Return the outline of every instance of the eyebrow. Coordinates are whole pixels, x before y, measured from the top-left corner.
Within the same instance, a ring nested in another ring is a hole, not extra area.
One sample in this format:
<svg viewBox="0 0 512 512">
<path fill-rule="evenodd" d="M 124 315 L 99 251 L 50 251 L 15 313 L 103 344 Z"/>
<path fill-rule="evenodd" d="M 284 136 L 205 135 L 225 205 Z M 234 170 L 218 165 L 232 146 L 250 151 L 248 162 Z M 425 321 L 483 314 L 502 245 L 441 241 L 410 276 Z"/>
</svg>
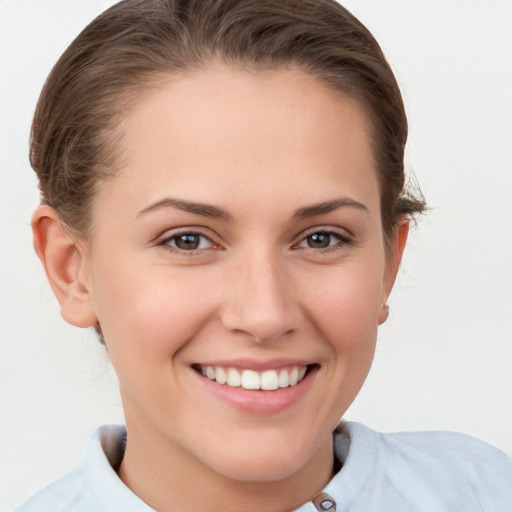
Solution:
<svg viewBox="0 0 512 512">
<path fill-rule="evenodd" d="M 333 200 L 315 204 L 301 208 L 295 211 L 293 218 L 299 220 L 309 218 L 315 216 L 329 213 L 339 208 L 348 207 L 355 208 L 369 213 L 368 208 L 362 203 L 347 197 L 341 197 Z"/>
<path fill-rule="evenodd" d="M 187 201 L 174 198 L 168 197 L 154 203 L 140 211 L 138 214 L 140 216 L 159 209 L 172 207 L 187 212 L 206 217 L 229 220 L 231 216 L 226 210 L 210 205 L 198 202 Z"/>
<path fill-rule="evenodd" d="M 140 216 L 162 208 L 175 208 L 190 213 L 206 217 L 229 220 L 233 217 L 224 209 L 204 203 L 188 201 L 175 198 L 167 197 L 150 205 L 139 212 L 138 215 Z M 328 213 L 343 207 L 350 207 L 362 210 L 368 212 L 367 206 L 353 199 L 347 197 L 343 197 L 337 199 L 311 205 L 297 209 L 293 215 L 293 219 L 300 220 Z"/>
</svg>

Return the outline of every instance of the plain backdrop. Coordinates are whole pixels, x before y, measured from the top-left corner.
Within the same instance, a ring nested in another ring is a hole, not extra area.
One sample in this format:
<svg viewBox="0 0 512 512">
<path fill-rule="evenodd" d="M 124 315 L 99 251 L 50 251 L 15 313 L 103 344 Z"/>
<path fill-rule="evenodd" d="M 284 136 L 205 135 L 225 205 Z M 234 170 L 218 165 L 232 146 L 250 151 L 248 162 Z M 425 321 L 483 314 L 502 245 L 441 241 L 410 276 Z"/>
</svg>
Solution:
<svg viewBox="0 0 512 512">
<path fill-rule="evenodd" d="M 346 416 L 380 430 L 450 429 L 473 434 L 512 454 L 512 6 L 511 0 L 347 0 L 344 4 L 374 32 L 394 68 L 402 88 L 410 122 L 410 141 L 407 152 L 407 168 L 414 171 L 432 209 L 412 234 L 396 289 L 390 300 L 391 316 L 380 332 L 376 358 L 369 379 Z M 27 159 L 29 128 L 38 93 L 53 63 L 86 23 L 114 2 L 103 0 L 0 0 L 0 463 L 0 511 L 9 509 L 78 462 L 87 437 L 98 424 L 123 421 L 115 377 L 104 352 L 91 333 L 66 325 L 31 247 L 30 214 L 39 201 L 36 182 Z"/>
</svg>

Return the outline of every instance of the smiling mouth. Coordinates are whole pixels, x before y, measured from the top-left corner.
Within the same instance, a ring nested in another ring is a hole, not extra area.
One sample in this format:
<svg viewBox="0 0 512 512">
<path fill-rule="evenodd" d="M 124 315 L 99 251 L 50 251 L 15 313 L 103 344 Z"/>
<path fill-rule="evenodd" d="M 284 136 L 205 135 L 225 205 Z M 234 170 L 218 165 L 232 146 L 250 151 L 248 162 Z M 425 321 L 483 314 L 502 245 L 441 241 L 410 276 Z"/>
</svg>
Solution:
<svg viewBox="0 0 512 512">
<path fill-rule="evenodd" d="M 312 368 L 318 365 L 295 365 L 283 368 L 275 369 L 271 369 L 260 372 L 248 369 L 241 369 L 216 366 L 205 366 L 196 364 L 191 367 L 208 379 L 222 385 L 249 390 L 257 390 L 272 391 L 295 386 L 302 381 Z"/>
</svg>

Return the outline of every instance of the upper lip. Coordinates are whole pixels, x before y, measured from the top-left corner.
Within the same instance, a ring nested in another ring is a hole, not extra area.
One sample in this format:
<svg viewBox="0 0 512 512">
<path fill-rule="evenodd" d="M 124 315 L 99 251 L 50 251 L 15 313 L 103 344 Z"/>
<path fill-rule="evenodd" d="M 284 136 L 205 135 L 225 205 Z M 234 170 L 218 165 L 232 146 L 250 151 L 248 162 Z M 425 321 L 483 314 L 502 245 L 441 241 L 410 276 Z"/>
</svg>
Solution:
<svg viewBox="0 0 512 512">
<path fill-rule="evenodd" d="M 222 360 L 214 360 L 195 363 L 195 365 L 199 365 L 203 367 L 208 367 L 206 366 L 227 368 L 246 369 L 261 372 L 266 370 L 286 368 L 293 366 L 308 366 L 316 363 L 308 359 L 286 358 L 280 358 L 268 360 L 257 360 L 249 358 L 236 358 L 238 359 Z"/>
</svg>

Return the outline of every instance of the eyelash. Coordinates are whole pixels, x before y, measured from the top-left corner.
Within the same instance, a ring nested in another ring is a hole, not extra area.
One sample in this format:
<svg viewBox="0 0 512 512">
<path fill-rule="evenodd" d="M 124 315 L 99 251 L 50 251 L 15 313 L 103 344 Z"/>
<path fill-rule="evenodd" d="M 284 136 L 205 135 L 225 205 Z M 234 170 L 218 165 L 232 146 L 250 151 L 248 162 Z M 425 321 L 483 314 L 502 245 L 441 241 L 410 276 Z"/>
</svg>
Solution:
<svg viewBox="0 0 512 512">
<path fill-rule="evenodd" d="M 170 251 L 189 256 L 192 256 L 198 253 L 202 253 L 203 251 L 217 247 L 209 237 L 200 232 L 192 230 L 185 230 L 168 235 L 156 244 L 165 247 Z M 178 247 L 172 244 L 173 241 L 176 245 L 176 241 L 185 236 L 192 237 L 200 237 L 199 246 L 192 249 L 186 249 Z M 204 241 L 208 241 L 209 247 L 201 247 Z"/>
<path fill-rule="evenodd" d="M 299 242 L 292 247 L 296 249 L 300 248 L 317 252 L 323 252 L 340 250 L 345 246 L 353 244 L 353 241 L 346 233 L 331 229 L 319 229 L 317 228 L 304 235 Z M 307 245 L 302 245 L 308 243 L 308 239 L 315 236 L 320 236 L 327 236 L 329 244 L 325 247 L 311 247 Z M 333 238 L 337 240 L 336 243 L 331 244 Z"/>
<path fill-rule="evenodd" d="M 210 249 L 219 248 L 208 236 L 198 231 L 192 230 L 182 230 L 166 237 L 159 241 L 157 245 L 166 247 L 170 251 L 189 256 L 193 256 L 206 250 Z M 295 250 L 304 249 L 316 252 L 327 252 L 339 250 L 345 246 L 353 244 L 353 241 L 346 233 L 330 229 L 320 229 L 316 228 L 302 236 L 299 242 L 291 247 Z M 198 246 L 191 249 L 176 246 L 177 241 L 182 237 L 192 237 L 199 237 L 199 242 Z M 328 237 L 328 245 L 324 247 L 312 247 L 308 245 L 308 240 L 316 236 L 323 236 Z M 206 240 L 208 247 L 201 247 Z M 331 243 L 334 237 L 337 243 Z"/>
</svg>

